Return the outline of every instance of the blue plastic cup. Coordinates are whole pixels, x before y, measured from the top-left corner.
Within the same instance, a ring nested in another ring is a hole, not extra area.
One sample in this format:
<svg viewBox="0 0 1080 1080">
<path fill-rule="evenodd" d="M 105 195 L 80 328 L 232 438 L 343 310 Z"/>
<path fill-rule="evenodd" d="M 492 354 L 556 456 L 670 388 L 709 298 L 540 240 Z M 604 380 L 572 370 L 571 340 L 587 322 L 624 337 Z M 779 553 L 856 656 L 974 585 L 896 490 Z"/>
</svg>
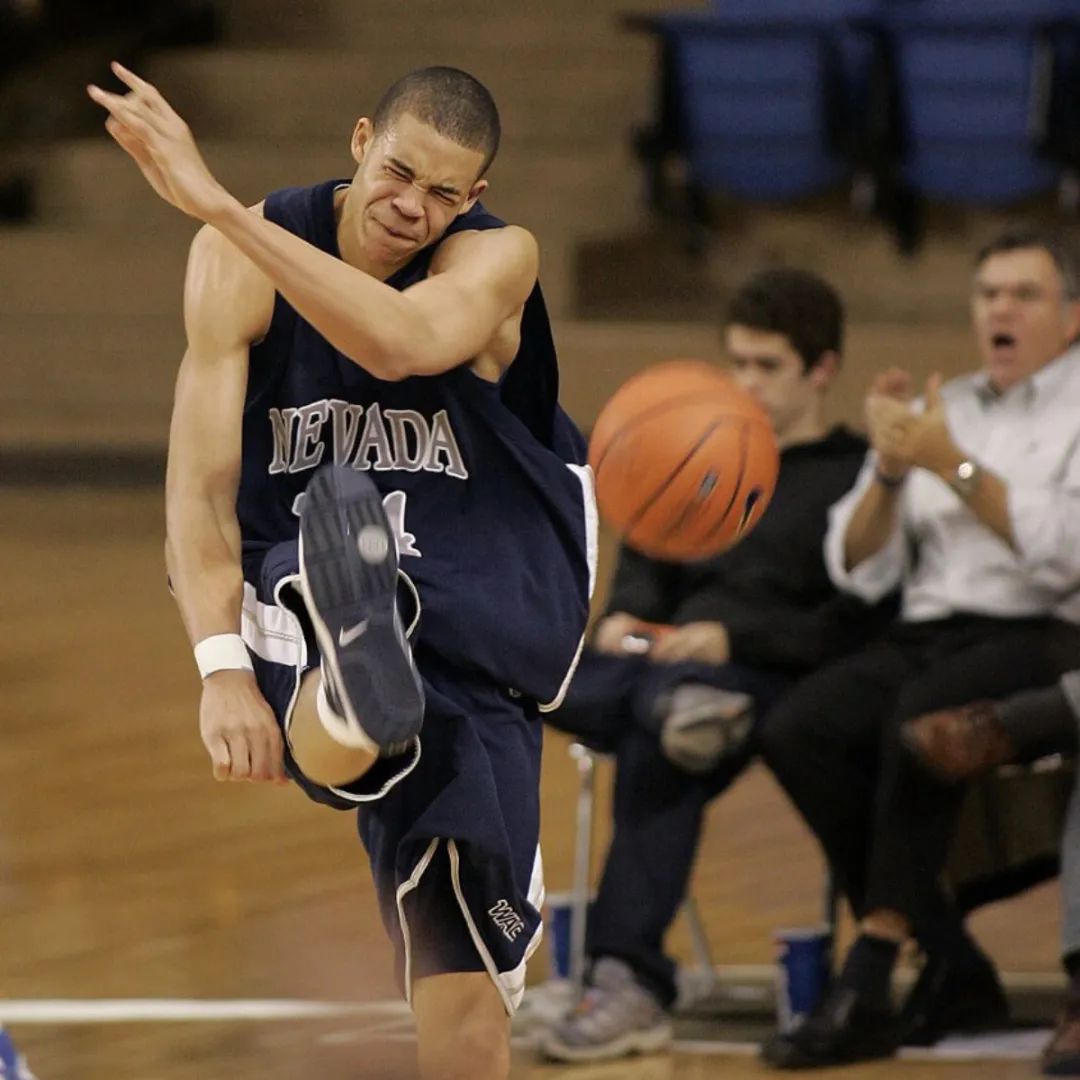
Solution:
<svg viewBox="0 0 1080 1080">
<path fill-rule="evenodd" d="M 799 1025 L 812 1011 L 826 990 L 831 974 L 832 933 L 827 927 L 783 929 L 775 932 L 775 940 L 779 947 L 777 966 L 777 1015 L 779 1030 L 789 1032 Z"/>
<path fill-rule="evenodd" d="M 570 958 L 573 941 L 573 892 L 549 892 L 544 904 L 549 915 L 545 919 L 544 933 L 548 939 L 548 969 L 551 978 L 570 978 Z M 593 898 L 591 894 L 588 901 L 592 903 Z"/>
<path fill-rule="evenodd" d="M 546 900 L 547 916 L 546 934 L 548 938 L 549 972 L 551 978 L 569 979 L 570 975 L 571 933 L 573 914 L 572 894 L 568 893 L 548 893 Z"/>
</svg>

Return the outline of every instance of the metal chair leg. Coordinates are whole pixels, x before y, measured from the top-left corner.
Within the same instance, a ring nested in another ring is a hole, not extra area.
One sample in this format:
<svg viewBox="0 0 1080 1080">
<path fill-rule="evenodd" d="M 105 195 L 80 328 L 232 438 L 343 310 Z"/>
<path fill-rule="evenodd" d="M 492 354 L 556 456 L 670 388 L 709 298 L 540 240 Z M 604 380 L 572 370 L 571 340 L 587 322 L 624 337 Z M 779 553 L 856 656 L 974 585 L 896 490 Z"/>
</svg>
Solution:
<svg viewBox="0 0 1080 1080">
<path fill-rule="evenodd" d="M 696 900 L 693 896 L 687 896 L 683 903 L 682 912 L 686 920 L 696 961 L 704 976 L 700 990 L 708 996 L 716 991 L 718 982 L 715 963 L 712 952 Z"/>
<path fill-rule="evenodd" d="M 586 936 L 586 927 L 590 894 L 590 865 L 591 861 L 596 754 L 582 743 L 572 743 L 568 751 L 576 764 L 579 781 L 576 817 L 576 830 L 571 905 L 569 976 L 576 996 L 581 994 L 584 983 Z"/>
<path fill-rule="evenodd" d="M 839 905 L 839 893 L 834 880 L 826 866 L 823 896 L 823 912 L 822 923 L 829 930 L 828 961 L 829 969 L 832 970 L 835 954 L 835 947 Z"/>
</svg>

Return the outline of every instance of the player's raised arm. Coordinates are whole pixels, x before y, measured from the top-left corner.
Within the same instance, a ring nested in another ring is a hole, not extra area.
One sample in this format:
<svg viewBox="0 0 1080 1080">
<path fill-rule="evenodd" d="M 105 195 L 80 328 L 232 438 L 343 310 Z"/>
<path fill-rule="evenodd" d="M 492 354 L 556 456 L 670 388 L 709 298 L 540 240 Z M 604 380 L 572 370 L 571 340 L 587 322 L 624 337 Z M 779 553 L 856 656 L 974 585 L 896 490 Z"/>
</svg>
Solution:
<svg viewBox="0 0 1080 1080">
<path fill-rule="evenodd" d="M 475 358 L 489 344 L 501 325 L 522 307 L 537 279 L 538 255 L 535 240 L 525 229 L 511 227 L 480 233 L 462 233 L 448 240 L 438 273 L 401 293 L 270 222 L 253 215 L 237 204 L 216 215 L 212 223 L 263 270 L 290 304 L 340 351 L 379 378 L 392 380 L 443 372 Z"/>
<path fill-rule="evenodd" d="M 272 311 L 273 291 L 268 281 L 219 234 L 204 228 L 193 242 L 186 276 L 184 306 L 188 346 L 178 374 L 170 434 L 166 488 L 167 556 L 171 582 L 192 644 L 211 634 L 239 632 L 242 588 L 239 531 L 235 507 L 240 475 L 242 414 L 247 381 L 248 347 L 264 333 Z"/>
<path fill-rule="evenodd" d="M 155 87 L 117 64 L 113 69 L 131 92 L 121 96 L 90 86 L 90 96 L 109 112 L 108 131 L 136 162 L 156 193 L 182 211 L 213 225 L 262 270 L 294 308 L 340 351 L 381 379 L 399 379 L 418 374 L 436 374 L 474 359 L 521 307 L 537 279 L 538 257 L 535 241 L 527 231 L 512 227 L 481 235 L 453 236 L 432 280 L 400 293 L 363 270 L 326 253 L 246 208 L 219 184 L 205 165 L 189 129 Z M 424 181 L 410 165 L 391 156 L 375 170 L 389 175 L 380 182 L 400 185 L 404 193 L 388 234 L 390 243 L 407 237 L 413 215 L 428 227 L 441 215 L 442 230 L 456 214 L 466 212 L 487 184 L 479 178 L 484 156 L 457 146 L 463 180 L 452 187 Z M 374 132 L 361 121 L 353 142 L 359 160 L 372 144 Z M 438 160 L 438 143 L 428 157 Z M 434 211 L 427 212 L 427 200 L 433 200 Z M 466 162 L 476 167 L 467 176 Z"/>
<path fill-rule="evenodd" d="M 211 669 L 205 678 L 200 715 L 201 732 L 218 779 L 279 779 L 282 775 L 280 735 L 273 717 L 259 693 L 239 639 L 243 590 L 239 528 L 235 507 L 240 475 L 242 415 L 247 381 L 248 347 L 264 333 L 272 313 L 273 287 L 222 235 L 204 228 L 193 243 L 185 287 L 185 325 L 189 344 L 178 375 L 170 436 L 166 488 L 166 559 L 173 590 L 192 646 L 214 640 L 218 651 L 232 647 L 235 656 L 216 655 L 212 644 L 199 665 Z"/>
</svg>

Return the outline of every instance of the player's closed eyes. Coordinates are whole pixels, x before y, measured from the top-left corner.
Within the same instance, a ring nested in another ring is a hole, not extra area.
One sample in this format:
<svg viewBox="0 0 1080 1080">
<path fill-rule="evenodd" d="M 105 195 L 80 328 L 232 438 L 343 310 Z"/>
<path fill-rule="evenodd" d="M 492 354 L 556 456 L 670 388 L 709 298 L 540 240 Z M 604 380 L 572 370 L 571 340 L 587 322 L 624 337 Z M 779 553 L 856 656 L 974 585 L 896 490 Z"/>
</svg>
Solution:
<svg viewBox="0 0 1080 1080">
<path fill-rule="evenodd" d="M 453 206 L 456 202 L 456 193 L 441 189 L 436 188 L 428 190 L 442 205 Z M 393 179 L 411 184 L 414 178 L 412 174 L 393 165 L 386 165 L 386 171 Z"/>
</svg>

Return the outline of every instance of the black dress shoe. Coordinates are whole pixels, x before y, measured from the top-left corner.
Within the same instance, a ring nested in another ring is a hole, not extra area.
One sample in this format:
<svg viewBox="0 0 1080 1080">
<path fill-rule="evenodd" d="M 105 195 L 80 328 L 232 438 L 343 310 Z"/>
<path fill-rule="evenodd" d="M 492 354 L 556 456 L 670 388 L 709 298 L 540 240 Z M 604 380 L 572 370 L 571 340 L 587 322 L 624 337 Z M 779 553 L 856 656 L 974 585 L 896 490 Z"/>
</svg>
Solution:
<svg viewBox="0 0 1080 1080">
<path fill-rule="evenodd" d="M 928 960 L 909 994 L 900 1015 L 903 1044 L 909 1046 L 931 1046 L 950 1034 L 971 1034 L 1009 1027 L 1009 1010 L 1006 995 L 991 961 L 971 942 L 969 947 L 945 959 Z"/>
<path fill-rule="evenodd" d="M 939 710 L 904 722 L 901 729 L 902 740 L 927 771 L 947 782 L 958 782 L 985 773 L 998 766 L 1014 759 L 1016 752 L 1009 735 L 1004 728 L 992 703 L 976 702 L 959 708 Z"/>
<path fill-rule="evenodd" d="M 1043 1074 L 1051 1076 L 1080 1076 L 1080 996 L 1070 995 L 1059 1018 L 1052 1039 L 1043 1051 L 1041 1065 Z"/>
<path fill-rule="evenodd" d="M 899 1045 L 900 1030 L 897 1016 L 891 1012 L 868 1006 L 854 989 L 838 985 L 832 989 L 809 1017 L 792 1032 L 775 1034 L 763 1043 L 760 1051 L 762 1059 L 773 1067 L 787 1069 L 805 1069 L 844 1064 L 891 1056 Z"/>
</svg>

